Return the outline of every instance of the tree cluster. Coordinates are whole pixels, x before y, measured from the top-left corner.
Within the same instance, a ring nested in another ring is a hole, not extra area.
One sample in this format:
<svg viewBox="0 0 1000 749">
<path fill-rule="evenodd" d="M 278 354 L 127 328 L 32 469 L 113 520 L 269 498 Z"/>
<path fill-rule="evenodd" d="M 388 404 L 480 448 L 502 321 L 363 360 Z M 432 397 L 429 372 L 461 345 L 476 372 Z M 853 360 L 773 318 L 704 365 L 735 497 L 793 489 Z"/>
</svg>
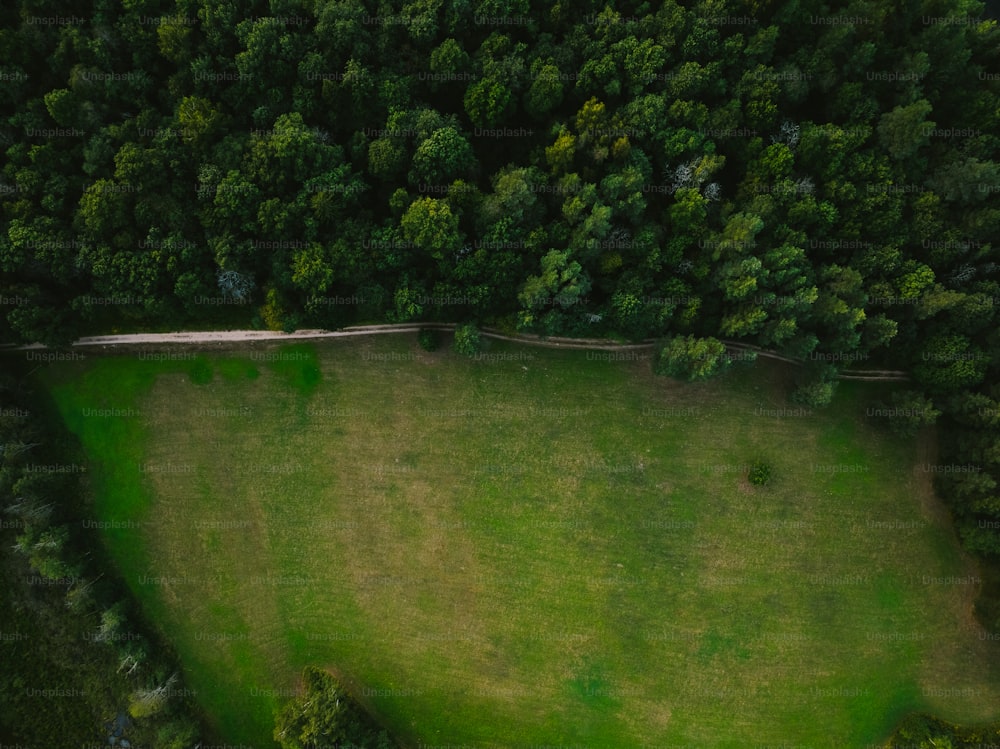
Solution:
<svg viewBox="0 0 1000 749">
<path fill-rule="evenodd" d="M 1000 225 L 996 149 L 997 31 L 994 23 L 924 23 L 929 10 L 914 4 L 887 14 L 877 3 L 855 2 L 842 12 L 856 23 L 823 23 L 831 14 L 818 1 L 749 7 L 736 0 L 711 4 L 531 6 L 527 1 L 232 0 L 219 6 L 192 0 L 93 1 L 65 19 L 35 0 L 21 0 L 0 14 L 0 71 L 9 94 L 0 105 L 0 136 L 6 149 L 0 183 L 0 280 L 6 303 L 0 317 L 4 339 L 59 343 L 93 330 L 235 321 L 277 328 L 336 327 L 359 321 L 509 322 L 542 334 L 721 337 L 748 341 L 800 356 L 878 358 L 913 367 L 934 386 L 973 387 L 985 377 L 987 360 L 954 358 L 988 350 L 995 325 L 998 269 L 991 243 Z M 941 19 L 976 17 L 980 3 L 950 0 L 933 11 Z"/>
<path fill-rule="evenodd" d="M 187 749 L 197 742 L 202 730 L 192 693 L 181 684 L 173 654 L 146 626 L 122 581 L 118 579 L 84 522 L 88 519 L 78 500 L 85 495 L 77 468 L 85 461 L 67 435 L 45 425 L 43 403 L 24 390 L 17 378 L 0 377 L 0 581 L 0 631 L 3 635 L 4 666 L 0 671 L 0 738 L 10 745 L 57 746 L 106 743 L 117 718 L 124 724 L 123 736 L 136 748 Z"/>
</svg>

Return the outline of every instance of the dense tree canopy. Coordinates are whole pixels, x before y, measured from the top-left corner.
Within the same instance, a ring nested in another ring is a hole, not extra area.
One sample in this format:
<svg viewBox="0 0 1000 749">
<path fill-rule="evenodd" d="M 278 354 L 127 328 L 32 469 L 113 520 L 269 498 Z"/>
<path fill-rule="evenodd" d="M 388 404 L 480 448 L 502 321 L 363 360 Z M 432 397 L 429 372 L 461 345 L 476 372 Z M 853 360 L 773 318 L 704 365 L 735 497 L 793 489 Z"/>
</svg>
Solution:
<svg viewBox="0 0 1000 749">
<path fill-rule="evenodd" d="M 813 3 L 746 9 L 734 4 L 715 7 L 576 6 L 536 13 L 526 4 L 283 2 L 240 1 L 216 8 L 185 1 L 93 7 L 102 23 L 52 20 L 32 5 L 10 9 L 4 21 L 5 141 L 0 246 L 4 286 L 27 300 L 2 311 L 6 338 L 60 342 L 115 317 L 134 326 L 201 322 L 213 315 L 254 315 L 274 288 L 288 317 L 305 324 L 330 324 L 329 310 L 315 298 L 367 286 L 384 288 L 380 303 L 341 311 L 337 322 L 398 317 L 397 291 L 487 285 L 452 310 L 458 319 L 511 320 L 540 332 L 616 333 L 631 337 L 720 334 L 800 354 L 857 352 L 911 367 L 925 354 L 919 330 L 951 338 L 979 320 L 969 344 L 982 348 L 996 293 L 991 238 L 1000 224 L 995 156 L 996 24 L 924 24 L 925 8 L 909 7 L 889 19 L 873 6 L 853 9 L 865 23 L 821 23 L 830 13 Z M 553 254 L 571 258 L 587 290 L 576 304 L 532 309 Z M 254 290 L 242 311 L 192 301 L 213 292 L 219 270 L 245 274 Z M 933 384 L 974 382 L 979 369 L 928 365 L 920 370 Z M 942 18 L 975 15 L 978 5 L 958 1 L 934 10 Z M 654 303 L 665 288 L 688 302 Z M 94 297 L 129 299 L 122 305 L 94 303 Z M 400 23 L 365 23 L 374 17 L 402 19 Z"/>
</svg>

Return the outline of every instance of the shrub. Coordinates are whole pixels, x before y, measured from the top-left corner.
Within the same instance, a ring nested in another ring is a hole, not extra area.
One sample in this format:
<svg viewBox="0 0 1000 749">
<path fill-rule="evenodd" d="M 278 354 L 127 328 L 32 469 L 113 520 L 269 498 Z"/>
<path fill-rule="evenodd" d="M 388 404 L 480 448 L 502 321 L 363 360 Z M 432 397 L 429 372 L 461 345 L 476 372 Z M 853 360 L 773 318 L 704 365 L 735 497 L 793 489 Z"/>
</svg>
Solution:
<svg viewBox="0 0 1000 749">
<path fill-rule="evenodd" d="M 283 749 L 303 749 L 307 747 L 369 747 L 373 749 L 387 749 L 393 745 L 386 732 L 380 729 L 372 719 L 344 690 L 331 674 L 309 665 L 303 672 L 306 693 L 286 703 L 281 709 L 276 711 L 274 737 Z"/>
<path fill-rule="evenodd" d="M 677 336 L 669 341 L 660 351 L 654 363 L 654 373 L 691 381 L 704 380 L 720 372 L 730 364 L 730 360 L 726 355 L 726 346 L 715 338 L 698 338 L 694 336 Z"/>
<path fill-rule="evenodd" d="M 459 325 L 455 332 L 453 347 L 456 352 L 469 356 L 473 356 L 481 350 L 482 343 L 479 333 L 475 325 L 469 324 Z"/>
<path fill-rule="evenodd" d="M 421 329 L 418 334 L 418 341 L 420 346 L 426 351 L 435 351 L 439 348 L 441 337 L 439 331 L 431 329 Z"/>
<path fill-rule="evenodd" d="M 757 486 L 764 486 L 770 481 L 772 473 L 771 466 L 766 463 L 758 462 L 751 465 L 748 474 L 748 479 L 751 484 Z"/>
<path fill-rule="evenodd" d="M 830 404 L 836 390 L 838 369 L 834 366 L 826 363 L 818 363 L 807 367 L 800 378 L 798 386 L 791 396 L 793 402 L 812 408 L 821 408 Z"/>
<path fill-rule="evenodd" d="M 812 408 L 820 408 L 828 405 L 833 398 L 836 382 L 820 380 L 801 384 L 792 394 L 791 399 L 796 403 Z"/>
<path fill-rule="evenodd" d="M 933 401 L 920 392 L 913 390 L 893 391 L 890 396 L 889 403 L 878 402 L 877 407 L 895 414 L 892 418 L 885 418 L 889 430 L 896 434 L 907 437 L 916 435 L 921 428 L 925 426 L 933 425 L 941 412 L 934 408 Z"/>
<path fill-rule="evenodd" d="M 286 312 L 280 298 L 278 291 L 273 288 L 269 288 L 266 294 L 266 302 L 264 306 L 260 308 L 259 313 L 267 329 L 273 331 L 281 331 L 285 326 L 284 320 L 286 316 Z"/>
</svg>

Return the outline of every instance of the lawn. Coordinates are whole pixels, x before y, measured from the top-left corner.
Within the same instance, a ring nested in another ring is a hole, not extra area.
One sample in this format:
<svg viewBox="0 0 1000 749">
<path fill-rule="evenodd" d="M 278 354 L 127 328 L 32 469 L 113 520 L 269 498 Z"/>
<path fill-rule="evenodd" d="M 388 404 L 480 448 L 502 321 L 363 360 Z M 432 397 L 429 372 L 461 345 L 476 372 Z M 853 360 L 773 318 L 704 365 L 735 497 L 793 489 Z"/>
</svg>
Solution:
<svg viewBox="0 0 1000 749">
<path fill-rule="evenodd" d="M 415 334 L 245 349 L 164 361 L 133 355 L 54 364 L 39 376 L 89 456 L 96 515 L 113 522 L 103 536 L 133 591 L 178 650 L 189 682 L 225 742 L 271 748 L 272 710 L 296 691 L 302 667 L 312 663 L 332 670 L 406 745 L 638 747 L 860 747 L 880 741 L 908 711 L 925 710 L 960 723 L 998 718 L 1000 654 L 971 619 L 975 568 L 961 552 L 930 486 L 933 440 L 902 440 L 880 432 L 865 414 L 875 386 L 844 382 L 831 409 L 807 414 L 787 403 L 790 367 L 765 360 L 704 384 L 687 385 L 651 375 L 649 360 L 495 343 L 482 360 L 419 350 Z M 750 487 L 744 466 L 760 459 L 774 467 L 768 487 Z"/>
</svg>

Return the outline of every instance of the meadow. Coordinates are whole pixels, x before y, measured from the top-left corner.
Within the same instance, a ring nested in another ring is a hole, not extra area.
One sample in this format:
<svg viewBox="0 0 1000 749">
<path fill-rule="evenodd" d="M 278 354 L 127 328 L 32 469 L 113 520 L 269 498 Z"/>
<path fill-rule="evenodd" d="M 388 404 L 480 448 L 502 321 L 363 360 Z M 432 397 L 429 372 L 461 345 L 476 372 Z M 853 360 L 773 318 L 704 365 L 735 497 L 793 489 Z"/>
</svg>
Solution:
<svg viewBox="0 0 1000 749">
<path fill-rule="evenodd" d="M 768 361 L 738 366 L 714 381 L 692 385 L 654 376 L 642 354 L 550 349 L 496 342 L 477 360 L 418 348 L 415 334 L 218 351 L 135 352 L 49 366 L 38 377 L 90 459 L 89 487 L 104 542 L 146 612 L 172 643 L 220 741 L 272 748 L 273 710 L 296 692 L 303 666 L 329 668 L 405 745 L 638 747 L 859 747 L 878 744 L 906 713 L 921 709 L 959 723 L 997 719 L 1000 653 L 972 618 L 977 569 L 960 551 L 947 515 L 933 493 L 934 435 L 904 441 L 881 430 L 865 412 L 879 391 L 872 383 L 842 383 L 832 407 L 812 413 L 787 402 L 792 368 Z M 774 468 L 770 485 L 750 486 L 745 467 L 759 460 Z"/>
</svg>

